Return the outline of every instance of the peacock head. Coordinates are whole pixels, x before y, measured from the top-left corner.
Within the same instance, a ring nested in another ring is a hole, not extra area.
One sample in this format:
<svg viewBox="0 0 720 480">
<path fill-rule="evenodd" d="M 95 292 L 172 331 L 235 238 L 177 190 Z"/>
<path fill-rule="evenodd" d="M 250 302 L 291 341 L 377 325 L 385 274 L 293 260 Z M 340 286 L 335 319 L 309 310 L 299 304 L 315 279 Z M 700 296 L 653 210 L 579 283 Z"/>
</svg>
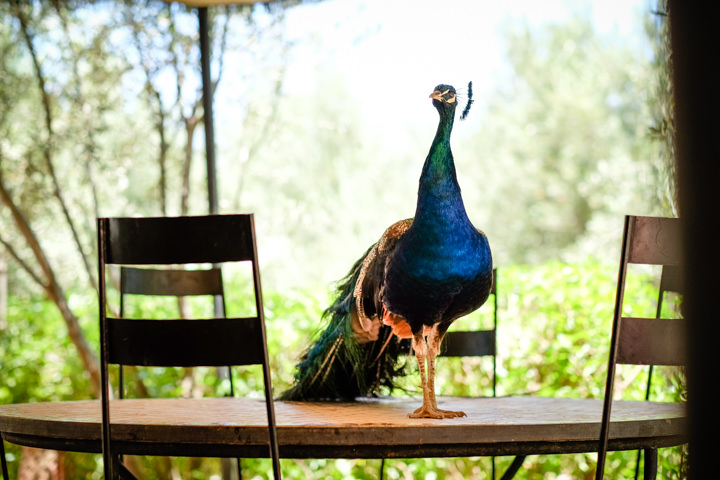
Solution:
<svg viewBox="0 0 720 480">
<path fill-rule="evenodd" d="M 457 99 L 455 87 L 449 85 L 439 84 L 441 85 L 436 86 L 434 90 L 429 96 L 433 101 L 433 105 L 438 108 L 450 106 L 453 110 L 456 106 Z"/>
<path fill-rule="evenodd" d="M 443 112 L 454 113 L 457 105 L 457 94 L 455 89 L 452 85 L 439 84 L 430 96 L 433 101 L 433 105 L 442 113 Z M 466 95 L 467 99 L 465 106 L 459 119 L 464 120 L 467 116 L 473 103 L 472 82 L 469 82 Z"/>
</svg>

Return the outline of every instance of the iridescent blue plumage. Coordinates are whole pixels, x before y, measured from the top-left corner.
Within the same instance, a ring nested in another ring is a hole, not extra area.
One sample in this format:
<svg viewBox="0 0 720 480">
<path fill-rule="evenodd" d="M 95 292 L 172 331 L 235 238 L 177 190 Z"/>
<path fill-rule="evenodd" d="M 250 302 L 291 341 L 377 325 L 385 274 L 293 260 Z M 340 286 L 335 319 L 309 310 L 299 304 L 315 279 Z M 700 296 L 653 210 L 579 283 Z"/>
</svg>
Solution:
<svg viewBox="0 0 720 480">
<path fill-rule="evenodd" d="M 492 256 L 486 236 L 472 225 L 466 213 L 456 175 L 450 142 L 457 102 L 456 90 L 450 85 L 438 85 L 430 96 L 440 115 L 438 129 L 421 172 L 415 217 L 392 225 L 355 265 L 339 289 L 336 300 L 325 314 L 331 322 L 301 359 L 294 385 L 281 398 L 299 400 L 325 398 L 344 398 L 375 393 L 382 386 L 393 388 L 392 378 L 403 371 L 397 361 L 400 350 L 391 333 L 400 338 L 411 338 L 422 378 L 423 406 L 410 416 L 438 418 L 461 416 L 463 412 L 448 412 L 437 408 L 434 391 L 434 360 L 445 332 L 454 320 L 479 308 L 488 297 L 492 280 Z"/>
</svg>

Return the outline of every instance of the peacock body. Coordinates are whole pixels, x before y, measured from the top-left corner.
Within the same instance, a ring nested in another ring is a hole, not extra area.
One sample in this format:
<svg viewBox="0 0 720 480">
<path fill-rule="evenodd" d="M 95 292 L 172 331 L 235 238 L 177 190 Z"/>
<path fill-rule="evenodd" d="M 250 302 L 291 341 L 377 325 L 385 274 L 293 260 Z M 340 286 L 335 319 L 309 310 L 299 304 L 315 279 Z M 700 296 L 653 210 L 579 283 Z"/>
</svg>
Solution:
<svg viewBox="0 0 720 480">
<path fill-rule="evenodd" d="M 404 350 L 397 338 L 410 338 L 422 379 L 423 405 L 410 416 L 440 418 L 462 416 L 463 412 L 448 412 L 437 408 L 434 391 L 434 361 L 446 331 L 453 321 L 479 308 L 489 296 L 492 279 L 492 257 L 487 237 L 471 223 L 466 212 L 457 179 L 450 141 L 457 104 L 457 93 L 451 85 L 438 85 L 430 96 L 440 115 L 438 128 L 421 173 L 415 217 L 395 223 L 385 231 L 379 241 L 368 249 L 338 286 L 336 299 L 324 314 L 329 324 L 305 353 L 297 367 L 294 385 L 280 397 L 285 400 L 345 399 L 376 394 L 383 387 L 393 390 L 395 378 L 405 372 Z"/>
</svg>

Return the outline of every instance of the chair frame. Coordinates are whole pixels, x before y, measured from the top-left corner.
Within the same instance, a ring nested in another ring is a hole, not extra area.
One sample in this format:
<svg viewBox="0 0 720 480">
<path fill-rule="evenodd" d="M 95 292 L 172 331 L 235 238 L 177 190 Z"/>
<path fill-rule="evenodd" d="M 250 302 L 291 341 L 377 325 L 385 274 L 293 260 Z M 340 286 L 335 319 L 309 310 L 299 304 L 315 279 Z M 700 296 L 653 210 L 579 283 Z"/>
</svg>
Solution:
<svg viewBox="0 0 720 480">
<path fill-rule="evenodd" d="M 222 270 L 218 265 L 207 269 L 192 270 L 173 268 L 141 268 L 125 266 L 120 266 L 120 318 L 126 318 L 126 299 L 128 295 L 137 296 L 174 297 L 179 299 L 190 296 L 212 296 L 213 300 L 215 317 L 226 317 L 225 294 Z M 125 397 L 124 369 L 123 365 L 119 365 L 118 386 L 118 395 L 120 399 Z M 233 397 L 235 392 L 231 366 L 227 366 L 227 377 L 230 389 L 228 396 Z M 229 478 L 229 464 L 223 460 L 223 478 Z M 238 478 L 242 478 L 241 459 L 236 458 Z M 224 378 L 221 367 L 217 367 L 218 377 Z M 184 316 L 182 310 L 179 315 Z"/>
<path fill-rule="evenodd" d="M 493 364 L 492 396 L 497 397 L 497 335 L 498 313 L 497 282 L 497 268 L 494 268 L 490 294 L 493 296 L 493 324 L 492 329 L 471 331 L 448 331 L 445 335 L 439 356 L 452 357 L 474 357 L 491 356 Z M 525 455 L 517 455 L 500 480 L 511 480 L 519 470 L 526 457 Z M 495 457 L 492 457 L 492 478 L 496 478 L 496 470 Z"/>
<path fill-rule="evenodd" d="M 275 478 L 281 478 L 278 444 L 260 277 L 253 214 L 238 215 L 215 215 L 186 217 L 98 218 L 99 280 L 102 400 L 102 439 L 105 475 L 107 479 L 134 478 L 117 459 L 121 452 L 113 445 L 110 418 L 110 404 L 111 388 L 108 371 L 109 364 L 153 366 L 197 366 L 262 365 L 269 434 L 268 445 Z M 156 320 L 116 318 L 108 315 L 106 271 L 108 265 L 151 265 L 214 264 L 251 261 L 255 299 L 255 316 L 239 318 L 214 318 L 189 321 L 185 319 Z M 152 455 L 173 455 L 172 445 L 161 449 L 153 448 Z M 256 340 L 240 350 L 235 342 L 238 338 Z M 126 336 L 140 335 L 130 350 Z"/>
<path fill-rule="evenodd" d="M 216 317 L 226 317 L 226 310 L 222 272 L 221 268 L 214 266 L 208 269 L 190 270 L 173 268 L 167 269 L 143 268 L 120 266 L 120 290 L 119 315 L 121 319 L 126 317 L 125 305 L 127 295 L 143 296 L 172 297 L 180 298 L 188 296 L 213 296 Z M 119 365 L 118 395 L 120 399 L 124 398 L 124 380 L 123 365 Z M 228 371 L 230 390 L 230 397 L 234 396 L 234 387 L 231 372 L 231 367 L 227 366 Z"/>
<path fill-rule="evenodd" d="M 666 292 L 680 294 L 684 292 L 682 270 L 678 265 L 665 265 L 662 270 L 659 288 L 656 312 L 656 318 L 661 318 L 662 310 Z M 652 381 L 654 366 L 649 364 L 646 388 L 645 400 L 649 402 L 651 394 Z M 635 476 L 633 478 L 638 479 L 643 450 L 638 450 L 637 454 Z"/>
<path fill-rule="evenodd" d="M 3 478 L 9 480 L 9 476 L 7 462 L 5 454 L 4 441 L 0 432 L 0 454 L 1 466 Z"/>
<path fill-rule="evenodd" d="M 487 330 L 461 331 L 447 331 L 444 337 L 439 356 L 450 357 L 476 357 L 491 356 L 493 361 L 492 396 L 496 397 L 496 373 L 498 307 L 497 290 L 497 267 L 493 271 L 492 286 L 489 294 L 493 296 L 493 325 L 491 329 Z"/>
<path fill-rule="evenodd" d="M 664 268 L 681 266 L 682 258 L 680 220 L 676 218 L 633 216 L 629 215 L 625 217 L 612 330 L 601 427 L 598 449 L 598 460 L 596 470 L 596 480 L 603 479 L 605 461 L 608 450 L 610 417 L 613 398 L 614 382 L 617 364 L 654 365 L 668 365 L 677 366 L 686 364 L 685 324 L 683 320 L 661 318 L 660 305 L 658 305 L 656 318 L 623 317 L 622 312 L 628 264 L 660 265 Z M 655 478 L 657 470 L 657 449 L 649 445 L 645 450 L 645 479 Z M 646 395 L 647 400 L 649 394 L 650 382 L 649 377 Z M 661 299 L 663 294 L 661 285 Z"/>
</svg>

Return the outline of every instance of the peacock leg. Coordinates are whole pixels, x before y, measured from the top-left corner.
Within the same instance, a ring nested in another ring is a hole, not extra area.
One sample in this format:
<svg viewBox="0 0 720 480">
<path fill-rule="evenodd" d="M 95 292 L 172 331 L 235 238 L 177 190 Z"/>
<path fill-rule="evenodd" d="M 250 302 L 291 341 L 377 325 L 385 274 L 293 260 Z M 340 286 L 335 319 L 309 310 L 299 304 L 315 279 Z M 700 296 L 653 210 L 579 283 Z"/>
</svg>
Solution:
<svg viewBox="0 0 720 480">
<path fill-rule="evenodd" d="M 451 411 L 438 409 L 435 394 L 434 384 L 435 374 L 435 359 L 439 352 L 443 335 L 438 333 L 436 324 L 428 333 L 426 339 L 424 333 L 413 334 L 413 347 L 415 350 L 418 361 L 423 392 L 423 405 L 409 416 L 412 418 L 437 418 L 435 419 L 462 417 L 467 415 L 463 412 Z M 425 367 L 427 361 L 427 372 Z"/>
<path fill-rule="evenodd" d="M 435 360 L 440 351 L 441 345 L 444 334 L 437 331 L 437 323 L 429 333 L 427 337 L 428 349 L 427 359 L 428 365 L 428 382 L 432 404 L 436 412 L 443 416 L 439 418 L 448 418 L 463 417 L 467 415 L 463 412 L 459 411 L 440 410 L 437 406 L 434 384 L 435 374 Z"/>
<path fill-rule="evenodd" d="M 427 346 L 423 332 L 413 334 L 412 341 L 412 347 L 418 362 L 419 373 L 421 380 L 421 386 L 423 393 L 423 406 L 416 410 L 412 414 L 408 415 L 412 418 L 420 418 L 425 417 L 424 413 L 428 408 L 432 406 L 432 399 L 430 398 L 426 373 L 426 368 Z"/>
</svg>

